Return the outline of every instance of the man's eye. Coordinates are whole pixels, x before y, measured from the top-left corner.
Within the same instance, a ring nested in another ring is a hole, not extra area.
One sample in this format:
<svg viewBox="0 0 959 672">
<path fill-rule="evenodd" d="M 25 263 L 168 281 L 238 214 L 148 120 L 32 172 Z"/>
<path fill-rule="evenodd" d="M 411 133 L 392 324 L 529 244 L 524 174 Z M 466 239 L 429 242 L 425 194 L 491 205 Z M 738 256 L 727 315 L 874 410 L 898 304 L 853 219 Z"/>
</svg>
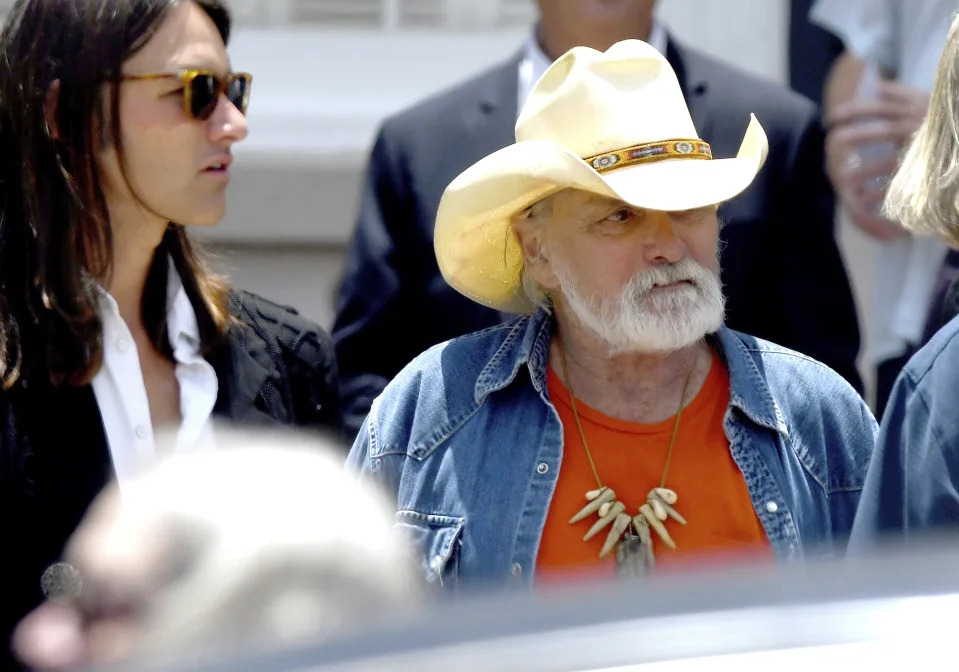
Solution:
<svg viewBox="0 0 959 672">
<path fill-rule="evenodd" d="M 621 223 L 628 221 L 632 215 L 632 211 L 627 208 L 622 208 L 607 216 L 604 220 L 608 222 Z"/>
</svg>

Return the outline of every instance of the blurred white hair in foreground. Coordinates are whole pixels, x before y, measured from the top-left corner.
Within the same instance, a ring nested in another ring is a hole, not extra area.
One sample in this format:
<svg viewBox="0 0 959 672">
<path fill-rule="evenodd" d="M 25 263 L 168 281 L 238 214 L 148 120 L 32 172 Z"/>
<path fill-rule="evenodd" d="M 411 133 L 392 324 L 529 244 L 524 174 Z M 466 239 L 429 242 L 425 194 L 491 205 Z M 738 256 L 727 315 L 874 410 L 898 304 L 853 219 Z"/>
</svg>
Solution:
<svg viewBox="0 0 959 672">
<path fill-rule="evenodd" d="M 334 634 L 397 607 L 418 605 L 422 589 L 418 571 L 401 538 L 392 533 L 393 515 L 380 495 L 342 471 L 342 453 L 316 437 L 283 431 L 216 429 L 216 450 L 168 457 L 134 481 L 104 491 L 69 544 L 67 556 L 93 584 L 85 589 L 143 595 L 144 612 L 138 652 L 157 654 L 242 645 L 277 644 Z"/>
</svg>

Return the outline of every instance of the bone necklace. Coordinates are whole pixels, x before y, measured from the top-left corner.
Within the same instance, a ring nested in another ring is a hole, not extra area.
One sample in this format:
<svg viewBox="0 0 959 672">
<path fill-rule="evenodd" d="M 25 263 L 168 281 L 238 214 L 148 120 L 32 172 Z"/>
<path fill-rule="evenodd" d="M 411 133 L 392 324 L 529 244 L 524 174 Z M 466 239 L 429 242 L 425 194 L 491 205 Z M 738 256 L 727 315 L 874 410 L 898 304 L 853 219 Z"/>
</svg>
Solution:
<svg viewBox="0 0 959 672">
<path fill-rule="evenodd" d="M 686 525 L 686 519 L 673 508 L 679 498 L 674 491 L 665 487 L 690 380 L 695 366 L 695 361 L 685 379 L 660 484 L 649 491 L 645 501 L 634 516 L 626 512 L 626 505 L 618 500 L 614 491 L 603 485 L 589 448 L 577 409 L 568 369 L 564 348 L 561 341 L 557 339 L 558 346 L 565 382 L 578 431 L 598 488 L 586 492 L 587 505 L 568 521 L 573 525 L 596 513 L 599 518 L 584 536 L 583 541 L 588 541 L 606 528 L 610 527 L 599 557 L 604 559 L 615 547 L 618 573 L 625 577 L 642 575 L 655 565 L 651 529 L 669 547 L 675 549 L 676 545 L 665 526 L 666 519 L 671 519 L 682 525 Z"/>
</svg>

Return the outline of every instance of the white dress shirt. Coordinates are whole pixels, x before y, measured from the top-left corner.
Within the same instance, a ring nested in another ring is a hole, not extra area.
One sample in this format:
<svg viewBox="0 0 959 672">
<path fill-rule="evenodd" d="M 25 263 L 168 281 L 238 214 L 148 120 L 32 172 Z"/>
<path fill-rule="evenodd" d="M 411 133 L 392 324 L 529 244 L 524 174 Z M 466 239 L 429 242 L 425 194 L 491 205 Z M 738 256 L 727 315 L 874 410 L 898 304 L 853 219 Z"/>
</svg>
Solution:
<svg viewBox="0 0 959 672">
<path fill-rule="evenodd" d="M 840 37 L 848 50 L 863 60 L 891 74 L 902 83 L 929 92 L 953 16 L 959 8 L 958 0 L 818 0 L 811 10 L 810 19 Z M 921 338 L 939 273 L 946 253 L 946 246 L 937 239 L 908 236 L 880 244 L 876 282 L 876 296 L 872 327 L 874 341 L 866 358 L 877 363 L 902 354 L 908 345 L 918 343 Z"/>
<path fill-rule="evenodd" d="M 535 84 L 553 62 L 542 50 L 540 46 L 534 30 L 526 44 L 524 56 L 519 65 L 518 92 L 518 115 Z M 649 37 L 648 43 L 665 56 L 667 47 L 667 36 L 664 26 L 654 18 Z"/>
<path fill-rule="evenodd" d="M 130 331 L 120 314 L 116 301 L 107 291 L 101 289 L 99 311 L 103 329 L 103 362 L 91 384 L 100 411 L 113 464 L 121 486 L 157 457 L 157 443 L 150 412 L 148 399 L 137 350 Z M 196 316 L 179 276 L 171 263 L 168 275 L 167 300 L 167 331 L 175 362 L 175 375 L 179 388 L 182 421 L 170 445 L 175 452 L 184 452 L 211 447 L 213 438 L 211 417 L 218 393 L 218 382 L 214 369 L 200 354 L 200 337 Z"/>
</svg>

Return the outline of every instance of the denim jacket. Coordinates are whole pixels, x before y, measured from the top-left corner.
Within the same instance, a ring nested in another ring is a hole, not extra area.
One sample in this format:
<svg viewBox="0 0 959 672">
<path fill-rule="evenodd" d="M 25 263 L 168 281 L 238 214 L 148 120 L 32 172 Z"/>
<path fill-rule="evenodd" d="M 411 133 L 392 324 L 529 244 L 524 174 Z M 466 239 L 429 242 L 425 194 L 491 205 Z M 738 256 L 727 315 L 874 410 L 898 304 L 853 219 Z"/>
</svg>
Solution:
<svg viewBox="0 0 959 672">
<path fill-rule="evenodd" d="M 385 485 L 396 504 L 396 526 L 416 543 L 426 580 L 449 585 L 532 583 L 544 524 L 560 470 L 563 452 L 563 427 L 547 392 L 547 362 L 553 322 L 545 312 L 540 312 L 432 347 L 407 366 L 376 399 L 348 459 L 348 468 L 368 473 Z M 798 560 L 812 549 L 827 552 L 845 547 L 878 429 L 875 419 L 857 393 L 838 374 L 811 358 L 723 327 L 711 337 L 729 371 L 731 391 L 723 426 L 733 458 L 743 472 L 752 502 L 777 559 Z"/>
<path fill-rule="evenodd" d="M 959 387 L 959 317 L 955 317 L 909 360 L 898 377 L 883 416 L 881 430 L 853 528 L 850 549 L 858 553 L 871 551 L 885 536 L 906 536 L 956 530 L 959 526 L 959 415 L 956 411 L 956 391 Z"/>
</svg>

